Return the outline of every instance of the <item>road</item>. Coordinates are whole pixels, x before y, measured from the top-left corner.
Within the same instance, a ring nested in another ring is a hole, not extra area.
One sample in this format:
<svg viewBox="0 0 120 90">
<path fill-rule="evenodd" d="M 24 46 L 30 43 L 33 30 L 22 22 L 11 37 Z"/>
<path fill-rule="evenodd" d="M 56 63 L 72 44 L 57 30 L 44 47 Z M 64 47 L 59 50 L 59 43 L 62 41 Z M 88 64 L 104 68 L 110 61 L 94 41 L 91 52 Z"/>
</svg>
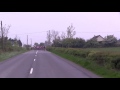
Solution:
<svg viewBox="0 0 120 90">
<path fill-rule="evenodd" d="M 80 66 L 68 60 L 62 58 L 50 52 L 46 51 L 35 50 L 31 50 L 31 51 L 21 54 L 4 61 L 0 62 L 0 78 L 100 78 L 100 77 L 87 70 Z"/>
</svg>

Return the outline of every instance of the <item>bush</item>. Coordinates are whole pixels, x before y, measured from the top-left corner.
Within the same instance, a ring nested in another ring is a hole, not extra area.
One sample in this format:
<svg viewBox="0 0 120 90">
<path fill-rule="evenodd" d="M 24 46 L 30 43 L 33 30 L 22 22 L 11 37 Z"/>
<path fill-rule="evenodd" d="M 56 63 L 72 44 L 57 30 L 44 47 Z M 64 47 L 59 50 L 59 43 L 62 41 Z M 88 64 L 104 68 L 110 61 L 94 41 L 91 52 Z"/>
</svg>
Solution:
<svg viewBox="0 0 120 90">
<path fill-rule="evenodd" d="M 116 69 L 119 69 L 120 71 L 120 56 L 117 57 L 112 60 L 112 67 Z"/>
<path fill-rule="evenodd" d="M 80 52 L 80 56 L 86 58 L 90 52 L 91 51 L 87 51 L 83 50 L 81 51 Z"/>
<path fill-rule="evenodd" d="M 93 60 L 97 63 L 101 65 L 104 65 L 109 62 L 110 58 L 109 57 L 109 52 L 96 52 L 92 51 L 90 54 L 89 52 L 88 59 Z"/>
<path fill-rule="evenodd" d="M 88 55 L 87 59 L 94 60 L 95 60 L 95 57 L 94 57 L 97 52 L 98 51 L 90 51 Z"/>
</svg>

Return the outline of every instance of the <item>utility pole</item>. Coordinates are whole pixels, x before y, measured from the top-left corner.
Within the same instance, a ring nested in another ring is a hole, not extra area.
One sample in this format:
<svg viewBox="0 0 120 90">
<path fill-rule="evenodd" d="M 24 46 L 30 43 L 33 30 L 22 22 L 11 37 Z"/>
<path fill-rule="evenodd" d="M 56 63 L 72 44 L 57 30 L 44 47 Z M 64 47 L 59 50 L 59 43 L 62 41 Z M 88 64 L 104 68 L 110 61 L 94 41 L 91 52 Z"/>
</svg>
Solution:
<svg viewBox="0 0 120 90">
<path fill-rule="evenodd" d="M 32 46 L 32 38 L 31 40 L 31 48 Z"/>
<path fill-rule="evenodd" d="M 28 34 L 27 36 L 27 46 L 28 44 Z"/>
<path fill-rule="evenodd" d="M 51 36 L 50 33 L 50 29 L 49 32 L 49 46 L 50 44 L 50 40 Z"/>
<path fill-rule="evenodd" d="M 2 50 L 4 45 L 3 44 L 4 43 L 3 38 L 3 31 L 2 24 L 2 20 L 1 23 L 1 29 L 2 39 Z"/>
</svg>

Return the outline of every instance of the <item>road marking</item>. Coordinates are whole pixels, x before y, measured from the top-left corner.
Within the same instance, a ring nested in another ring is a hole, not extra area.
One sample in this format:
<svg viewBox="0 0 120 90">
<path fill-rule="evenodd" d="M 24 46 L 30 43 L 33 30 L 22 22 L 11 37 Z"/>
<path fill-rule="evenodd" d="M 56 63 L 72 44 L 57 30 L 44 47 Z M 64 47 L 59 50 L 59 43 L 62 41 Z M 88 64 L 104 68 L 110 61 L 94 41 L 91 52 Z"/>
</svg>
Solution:
<svg viewBox="0 0 120 90">
<path fill-rule="evenodd" d="M 37 56 L 36 54 L 35 56 Z"/>
<path fill-rule="evenodd" d="M 33 68 L 31 68 L 30 73 L 31 75 L 33 71 Z"/>
<path fill-rule="evenodd" d="M 39 51 L 36 51 L 36 55 L 38 52 Z"/>
<path fill-rule="evenodd" d="M 34 60 L 35 62 L 35 59 Z"/>
</svg>

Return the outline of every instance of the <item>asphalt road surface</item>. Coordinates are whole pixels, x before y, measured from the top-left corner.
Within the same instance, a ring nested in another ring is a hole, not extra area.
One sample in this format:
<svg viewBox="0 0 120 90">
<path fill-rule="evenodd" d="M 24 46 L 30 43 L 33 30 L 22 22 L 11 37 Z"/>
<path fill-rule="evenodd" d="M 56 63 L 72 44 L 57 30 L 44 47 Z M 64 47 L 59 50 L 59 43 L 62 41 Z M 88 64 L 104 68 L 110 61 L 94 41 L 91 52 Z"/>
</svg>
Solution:
<svg viewBox="0 0 120 90">
<path fill-rule="evenodd" d="M 0 78 L 100 78 L 100 77 L 87 70 L 80 66 L 68 60 L 62 58 L 50 52 L 46 51 L 37 50 L 33 50 L 28 52 L 27 52 L 16 56 L 4 61 L 0 62 Z"/>
</svg>

